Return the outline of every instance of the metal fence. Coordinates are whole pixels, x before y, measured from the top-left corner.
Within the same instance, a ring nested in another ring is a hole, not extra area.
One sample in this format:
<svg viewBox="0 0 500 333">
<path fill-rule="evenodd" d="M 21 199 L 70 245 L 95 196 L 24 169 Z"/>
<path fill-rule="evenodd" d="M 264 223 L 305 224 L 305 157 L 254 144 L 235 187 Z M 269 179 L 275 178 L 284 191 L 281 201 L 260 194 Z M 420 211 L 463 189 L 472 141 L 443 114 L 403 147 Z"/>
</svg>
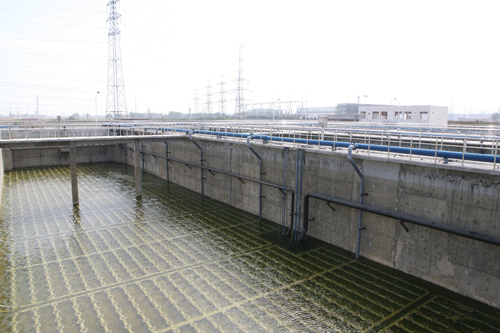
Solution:
<svg viewBox="0 0 500 333">
<path fill-rule="evenodd" d="M 500 128 L 494 126 L 472 127 L 432 127 L 384 125 L 362 125 L 350 123 L 334 123 L 323 129 L 311 123 L 272 123 L 210 122 L 143 122 L 115 123 L 109 122 L 89 125 L 75 124 L 27 124 L 3 126 L 1 130 L 1 141 L 66 140 L 71 139 L 77 141 L 83 139 L 112 137 L 177 136 L 181 133 L 187 133 L 192 130 L 195 135 L 224 140 L 245 140 L 248 135 L 252 134 L 264 144 L 280 146 L 298 147 L 313 151 L 342 153 L 347 151 L 346 145 L 356 143 L 358 148 L 356 154 L 437 164 L 438 163 L 499 171 L 497 160 L 499 150 Z"/>
</svg>

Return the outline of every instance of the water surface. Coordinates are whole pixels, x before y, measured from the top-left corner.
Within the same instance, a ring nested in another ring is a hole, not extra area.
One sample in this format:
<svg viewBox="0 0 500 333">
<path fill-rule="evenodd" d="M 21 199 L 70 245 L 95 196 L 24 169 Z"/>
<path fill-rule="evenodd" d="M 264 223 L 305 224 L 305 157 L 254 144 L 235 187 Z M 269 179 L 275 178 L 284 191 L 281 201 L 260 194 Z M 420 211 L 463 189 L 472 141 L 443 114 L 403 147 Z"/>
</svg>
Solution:
<svg viewBox="0 0 500 333">
<path fill-rule="evenodd" d="M 500 332 L 500 311 L 365 259 L 355 260 L 353 254 L 311 238 L 304 245 L 290 245 L 287 240 L 277 235 L 278 226 L 268 221 L 259 221 L 257 217 L 147 174 L 143 178 L 143 199 L 136 200 L 132 167 L 111 164 L 78 165 L 80 208 L 72 207 L 69 167 L 56 167 L 21 169 L 5 173 L 0 215 L 0 305 L 0 332 L 7 332 L 278 332 Z"/>
</svg>

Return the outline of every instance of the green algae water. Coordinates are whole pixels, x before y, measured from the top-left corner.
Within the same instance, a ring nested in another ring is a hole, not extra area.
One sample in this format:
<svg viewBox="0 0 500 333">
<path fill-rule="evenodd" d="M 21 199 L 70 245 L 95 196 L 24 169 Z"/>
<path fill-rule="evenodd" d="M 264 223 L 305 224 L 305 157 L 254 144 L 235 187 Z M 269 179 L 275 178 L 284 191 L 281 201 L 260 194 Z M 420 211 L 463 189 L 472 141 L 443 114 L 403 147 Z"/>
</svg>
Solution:
<svg viewBox="0 0 500 333">
<path fill-rule="evenodd" d="M 310 238 L 305 244 L 291 245 L 277 234 L 278 226 L 268 221 L 259 221 L 257 217 L 147 174 L 143 176 L 143 198 L 136 200 L 132 168 L 118 164 L 78 165 L 80 207 L 72 207 L 69 167 L 19 169 L 5 174 L 0 215 L 0 332 L 344 332 L 500 332 L 500 311 L 365 259 L 355 260 L 353 254 Z"/>
</svg>

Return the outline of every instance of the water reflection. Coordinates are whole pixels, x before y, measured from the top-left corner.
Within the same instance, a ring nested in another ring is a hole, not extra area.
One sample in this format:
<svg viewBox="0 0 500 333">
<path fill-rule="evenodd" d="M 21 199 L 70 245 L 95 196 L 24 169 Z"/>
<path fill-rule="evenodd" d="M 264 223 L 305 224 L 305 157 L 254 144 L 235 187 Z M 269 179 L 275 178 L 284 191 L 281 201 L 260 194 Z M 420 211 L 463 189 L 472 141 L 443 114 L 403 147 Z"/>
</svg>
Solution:
<svg viewBox="0 0 500 333">
<path fill-rule="evenodd" d="M 133 169 L 113 164 L 79 165 L 81 205 L 72 209 L 64 193 L 68 181 L 68 168 L 60 167 L 36 169 L 36 177 L 30 169 L 12 171 L 6 179 L 0 214 L 0 293 L 0 305 L 14 306 L 7 312 L 0 312 L 0 332 L 20 331 L 157 332 L 335 332 L 432 332 L 473 331 L 498 332 L 500 312 L 417 279 L 364 259 L 355 260 L 353 254 L 313 239 L 297 248 L 278 235 L 276 225 L 198 194 L 144 174 L 145 184 L 155 184 L 143 187 L 144 197 L 136 200 L 132 181 Z M 123 171 L 123 177 L 115 176 Z"/>
</svg>

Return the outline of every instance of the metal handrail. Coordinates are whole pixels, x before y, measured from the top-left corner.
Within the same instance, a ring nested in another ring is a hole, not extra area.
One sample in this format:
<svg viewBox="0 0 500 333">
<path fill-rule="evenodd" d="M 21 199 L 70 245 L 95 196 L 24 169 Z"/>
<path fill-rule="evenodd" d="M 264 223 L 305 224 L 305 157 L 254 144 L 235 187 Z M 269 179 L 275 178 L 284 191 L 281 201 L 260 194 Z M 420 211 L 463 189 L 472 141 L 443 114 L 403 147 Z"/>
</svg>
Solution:
<svg viewBox="0 0 500 333">
<path fill-rule="evenodd" d="M 411 161 L 415 157 L 417 149 L 433 149 L 432 160 L 428 157 L 422 156 L 417 160 L 425 162 L 450 164 L 470 167 L 489 168 L 493 165 L 493 170 L 500 169 L 495 162 L 477 162 L 465 161 L 464 154 L 475 153 L 496 156 L 498 152 L 498 142 L 500 142 L 500 129 L 475 127 L 471 128 L 459 127 L 441 128 L 410 126 L 369 125 L 351 124 L 347 125 L 337 123 L 325 129 L 324 134 L 324 140 L 335 142 L 330 149 L 335 152 L 346 153 L 339 143 L 361 142 L 365 147 L 359 147 L 357 154 L 378 155 L 384 157 L 384 155 L 374 149 L 378 143 L 384 143 L 387 148 L 385 152 L 385 157 L 391 159 L 408 156 Z M 99 126 L 93 125 L 61 124 L 51 124 L 35 125 L 27 124 L 3 127 L 1 141 L 10 140 L 59 140 L 111 136 L 166 136 L 192 129 L 198 134 L 211 132 L 224 133 L 223 140 L 241 140 L 238 136 L 242 133 L 261 133 L 260 137 L 265 136 L 275 130 L 278 140 L 271 140 L 269 144 L 282 146 L 288 144 L 304 149 L 328 150 L 319 144 L 318 140 L 322 134 L 321 128 L 307 124 L 286 124 L 277 126 L 265 124 L 245 124 L 230 122 L 197 123 L 189 122 L 182 123 L 160 122 L 134 122 L 132 123 L 103 123 Z M 460 152 L 460 158 L 443 158 L 437 155 L 438 151 Z M 407 156 L 401 153 L 401 149 L 409 149 Z M 305 138 L 306 144 L 299 142 Z M 293 139 L 287 144 L 286 139 Z"/>
</svg>

